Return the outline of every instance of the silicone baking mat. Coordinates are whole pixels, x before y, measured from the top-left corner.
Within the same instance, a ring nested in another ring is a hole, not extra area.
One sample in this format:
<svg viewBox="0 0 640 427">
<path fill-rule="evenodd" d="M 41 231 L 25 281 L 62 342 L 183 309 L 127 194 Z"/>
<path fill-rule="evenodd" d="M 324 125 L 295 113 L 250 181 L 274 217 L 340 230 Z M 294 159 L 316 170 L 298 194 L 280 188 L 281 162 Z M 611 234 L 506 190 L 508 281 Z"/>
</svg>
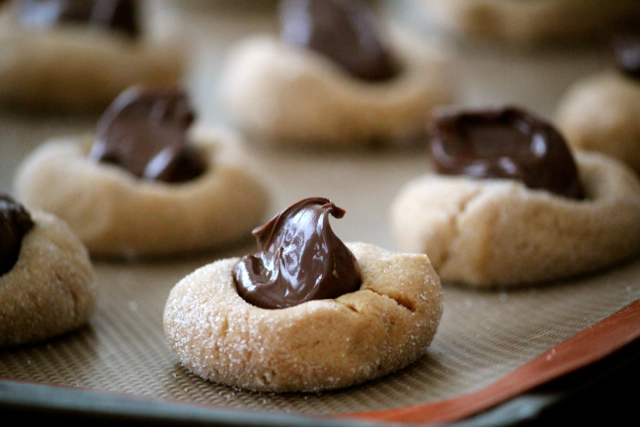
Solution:
<svg viewBox="0 0 640 427">
<path fill-rule="evenodd" d="M 453 411 L 446 403 L 467 398 L 470 411 L 478 411 L 559 374 L 593 361 L 635 337 L 640 327 L 637 302 L 631 309 L 636 316 L 619 323 L 602 321 L 640 299 L 640 260 L 633 260 L 593 275 L 517 290 L 478 291 L 446 284 L 444 316 L 434 341 L 423 359 L 396 374 L 352 388 L 320 394 L 287 394 L 251 393 L 203 381 L 186 371 L 163 339 L 162 312 L 169 291 L 182 277 L 199 267 L 220 258 L 245 254 L 253 248 L 252 241 L 221 251 L 150 261 L 115 262 L 95 261 L 100 293 L 98 308 L 86 328 L 40 344 L 0 350 L 0 379 L 24 381 L 230 409 L 265 411 L 277 414 L 331 415 L 341 416 L 358 413 L 383 419 L 412 421 L 451 420 L 472 414 Z M 400 187 L 409 180 L 429 171 L 429 157 L 422 149 L 382 150 L 338 153 L 273 150 L 248 146 L 252 161 L 272 190 L 271 215 L 304 196 L 328 196 L 348 211 L 344 219 L 332 221 L 337 234 L 347 241 L 364 241 L 395 250 L 388 223 L 388 208 Z M 574 78 L 601 67 L 598 55 L 587 51 L 575 53 L 472 55 L 458 58 L 457 68 L 466 70 L 459 83 L 462 103 L 517 101 L 549 117 L 558 96 Z M 250 32 L 275 28 L 269 6 L 255 10 L 243 4 L 239 11 L 227 6 L 220 9 L 176 11 L 193 29 L 187 34 L 196 40 L 195 59 L 188 82 L 200 109 L 200 121 L 211 124 L 221 121 L 214 91 L 216 71 L 230 43 Z M 97 117 L 44 116 L 4 110 L 0 112 L 0 191 L 9 191 L 19 161 L 46 138 L 92 132 Z M 585 346 L 586 360 L 577 356 L 582 352 L 571 351 L 569 359 L 553 365 L 563 352 L 563 343 L 573 342 L 596 325 L 597 335 L 586 339 L 591 345 L 596 338 L 602 353 Z M 540 371 L 528 372 L 520 388 L 499 388 L 529 367 L 543 365 Z M 424 414 L 424 405 L 439 408 L 437 414 Z M 491 399 L 482 401 L 483 393 Z"/>
<path fill-rule="evenodd" d="M 199 256 L 196 260 L 143 264 L 96 263 L 101 294 L 98 309 L 88 327 L 55 340 L 36 345 L 0 351 L 0 378 L 79 387 L 134 395 L 227 407 L 318 414 L 330 414 L 382 410 L 440 401 L 480 390 L 548 350 L 639 298 L 640 262 L 625 265 L 599 276 L 514 292 L 480 292 L 446 286 L 444 316 L 435 339 L 426 357 L 404 370 L 381 380 L 331 393 L 286 395 L 246 392 L 206 382 L 187 372 L 165 342 L 162 327 L 162 312 L 169 291 L 179 279 L 212 258 Z"/>
</svg>

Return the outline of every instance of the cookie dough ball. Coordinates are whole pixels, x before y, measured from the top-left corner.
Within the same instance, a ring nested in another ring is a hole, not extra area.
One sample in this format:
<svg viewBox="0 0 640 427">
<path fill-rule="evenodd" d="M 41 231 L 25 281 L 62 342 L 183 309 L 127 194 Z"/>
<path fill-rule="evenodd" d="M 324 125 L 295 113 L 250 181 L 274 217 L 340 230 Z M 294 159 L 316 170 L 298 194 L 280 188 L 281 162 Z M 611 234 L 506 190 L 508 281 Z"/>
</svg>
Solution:
<svg viewBox="0 0 640 427">
<path fill-rule="evenodd" d="M 47 28 L 34 28 L 20 24 L 16 7 L 6 7 L 0 10 L 0 100 L 8 104 L 30 108 L 63 111 L 93 112 L 105 107 L 123 90 L 134 84 L 146 84 L 155 85 L 175 83 L 182 77 L 184 59 L 181 50 L 175 45 L 157 37 L 149 37 L 145 29 L 141 27 L 141 33 L 130 38 L 125 32 L 110 30 L 103 25 L 91 27 L 84 24 L 64 22 L 58 25 L 44 24 Z M 41 13 L 30 21 L 46 20 L 49 15 Z"/>
<path fill-rule="evenodd" d="M 598 36 L 614 27 L 619 22 L 638 10 L 637 0 L 611 0 L 604 2 L 598 2 L 579 0 L 546 0 L 526 1 L 504 0 L 422 0 L 430 18 L 446 30 L 468 39 L 482 39 L 496 41 L 515 46 L 529 46 L 553 41 L 576 40 Z"/>
<path fill-rule="evenodd" d="M 416 179 L 405 186 L 392 206 L 391 219 L 395 237 L 402 250 L 427 254 L 444 282 L 458 282 L 474 286 L 513 286 L 562 278 L 597 270 L 635 255 L 640 251 L 640 183 L 631 170 L 613 159 L 596 153 L 576 152 L 576 159 L 586 197 L 583 201 L 556 196 L 545 190 L 533 190 L 516 181 L 498 179 L 476 180 L 461 176 L 452 177 L 429 175 Z"/>
<path fill-rule="evenodd" d="M 94 280 L 94 273 L 86 249 L 79 239 L 63 221 L 48 213 L 32 211 L 33 227 L 24 237 L 17 261 L 11 270 L 0 276 L 0 346 L 9 346 L 30 343 L 53 337 L 75 329 L 86 323 L 94 308 L 97 290 Z"/>
<path fill-rule="evenodd" d="M 575 84 L 561 100 L 558 111 L 558 123 L 570 144 L 581 149 L 598 151 L 616 158 L 632 167 L 636 172 L 640 174 L 640 80 L 625 75 L 619 72 L 612 71 L 587 78 Z"/>
<path fill-rule="evenodd" d="M 162 255 L 203 249 L 218 246 L 239 240 L 261 221 L 267 207 L 267 194 L 261 182 L 255 177 L 237 136 L 231 132 L 206 128 L 196 128 L 191 131 L 191 141 L 206 163 L 206 172 L 191 181 L 177 183 L 143 180 L 116 165 L 94 161 L 87 158 L 93 137 L 71 137 L 52 140 L 44 143 L 24 160 L 18 169 L 15 181 L 15 193 L 29 207 L 50 211 L 67 221 L 93 255 L 123 257 L 139 255 Z"/>
<path fill-rule="evenodd" d="M 386 375 L 405 367 L 424 355 L 435 334 L 442 312 L 442 292 L 439 280 L 426 255 L 393 253 L 371 245 L 354 243 L 347 245 L 356 257 L 361 270 L 362 284 L 358 291 L 345 294 L 335 299 L 314 300 L 283 309 L 262 309 L 248 303 L 239 296 L 231 271 L 240 259 L 225 259 L 200 268 L 177 284 L 171 292 L 164 311 L 164 328 L 169 343 L 187 369 L 208 380 L 256 391 L 289 392 L 309 392 L 342 388 Z"/>
<path fill-rule="evenodd" d="M 395 33 L 391 43 L 400 65 L 400 72 L 390 79 L 381 81 L 367 81 L 356 78 L 346 72 L 332 60 L 314 51 L 291 45 L 271 36 L 258 36 L 245 41 L 233 49 L 223 71 L 221 87 L 223 104 L 236 124 L 260 142 L 293 145 L 360 146 L 377 141 L 391 141 L 412 138 L 421 130 L 431 108 L 436 105 L 450 102 L 452 98 L 451 75 L 448 68 L 449 58 L 440 48 L 423 42 L 403 33 Z"/>
</svg>

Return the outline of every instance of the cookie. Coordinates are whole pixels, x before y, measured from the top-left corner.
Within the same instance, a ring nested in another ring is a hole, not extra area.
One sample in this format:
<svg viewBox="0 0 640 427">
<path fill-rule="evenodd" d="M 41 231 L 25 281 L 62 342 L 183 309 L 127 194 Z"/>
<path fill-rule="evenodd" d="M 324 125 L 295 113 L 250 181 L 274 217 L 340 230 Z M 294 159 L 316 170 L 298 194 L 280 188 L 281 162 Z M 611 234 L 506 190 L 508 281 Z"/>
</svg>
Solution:
<svg viewBox="0 0 640 427">
<path fill-rule="evenodd" d="M 585 78 L 575 83 L 560 101 L 558 109 L 558 123 L 563 130 L 570 144 L 581 149 L 598 151 L 614 157 L 632 167 L 636 172 L 640 172 L 640 27 L 622 29 L 612 37 L 611 43 L 616 69 Z"/>
<path fill-rule="evenodd" d="M 425 43 L 406 33 L 397 31 L 392 34 L 390 43 L 384 43 L 369 14 L 358 9 L 366 24 L 350 23 L 356 27 L 368 28 L 361 37 L 371 42 L 368 50 L 359 45 L 356 30 L 345 30 L 350 21 L 343 16 L 351 13 L 329 13 L 333 19 L 324 22 L 343 23 L 341 30 L 317 24 L 308 31 L 322 33 L 314 37 L 300 38 L 297 30 L 302 24 L 290 20 L 284 12 L 281 38 L 266 35 L 256 36 L 242 42 L 232 49 L 223 71 L 220 84 L 222 100 L 233 122 L 259 142 L 294 145 L 359 146 L 381 141 L 385 142 L 410 139 L 423 130 L 423 123 L 433 105 L 450 102 L 453 96 L 448 56 L 437 46 Z M 318 3 L 325 5 L 335 3 L 339 9 L 350 2 L 335 1 Z M 335 39 L 342 40 L 345 36 L 351 42 L 329 43 Z M 301 14 L 309 18 L 304 22 L 313 22 L 314 17 Z"/>
<path fill-rule="evenodd" d="M 250 305 L 238 295 L 231 272 L 238 259 L 222 260 L 201 268 L 184 279 L 172 290 L 164 312 L 165 333 L 170 344 L 187 369 L 208 380 L 252 390 L 282 392 L 330 390 L 349 386 L 386 375 L 404 367 L 421 357 L 434 336 L 441 314 L 441 290 L 438 278 L 425 255 L 391 253 L 371 245 L 349 244 L 362 269 L 362 284 L 360 290 L 334 299 L 310 301 L 293 307 L 277 310 L 267 310 Z"/>
<path fill-rule="evenodd" d="M 499 0 L 422 0 L 429 19 L 445 30 L 469 40 L 480 39 L 495 41 L 514 46 L 530 46 L 543 43 L 591 38 L 605 33 L 634 12 L 638 11 L 637 2 L 633 0 L 612 0 L 605 3 L 576 0 L 547 0 L 525 1 Z"/>
<path fill-rule="evenodd" d="M 135 88 L 118 98 L 100 121 L 97 136 L 59 138 L 45 142 L 25 159 L 18 168 L 15 180 L 15 192 L 27 206 L 50 211 L 67 221 L 93 255 L 122 257 L 166 255 L 215 247 L 242 239 L 255 225 L 259 224 L 267 208 L 267 195 L 263 185 L 253 173 L 237 136 L 229 131 L 190 126 L 194 116 L 184 101 L 184 94 L 171 91 L 142 91 Z"/>
<path fill-rule="evenodd" d="M 256 391 L 287 392 L 309 392 L 343 388 L 389 374 L 406 366 L 424 355 L 435 334 L 442 312 L 442 292 L 439 279 L 426 255 L 391 253 L 375 246 L 361 243 L 344 244 L 335 238 L 328 225 L 328 212 L 340 217 L 345 213 L 326 199 L 315 198 L 302 201 L 286 210 L 262 228 L 254 231 L 258 240 L 258 253 L 246 257 L 221 260 L 200 268 L 180 281 L 170 293 L 164 312 L 164 327 L 167 340 L 186 368 L 207 380 Z"/>
<path fill-rule="evenodd" d="M 586 78 L 574 84 L 560 101 L 557 116 L 557 123 L 566 136 L 569 143 L 579 149 L 598 151 L 613 157 L 625 163 L 640 174 L 640 81 L 615 71 L 611 71 Z"/>
<path fill-rule="evenodd" d="M 457 282 L 475 286 L 512 286 L 558 279 L 597 270 L 635 255 L 640 249 L 640 183 L 631 170 L 613 159 L 596 153 L 576 152 L 577 165 L 587 198 L 581 201 L 558 196 L 544 190 L 531 190 L 520 182 L 506 179 L 476 180 L 458 176 L 426 175 L 407 184 L 401 191 L 391 208 L 391 220 L 394 234 L 400 248 L 405 251 L 427 253 L 443 282 Z"/>
<path fill-rule="evenodd" d="M 97 289 L 94 280 L 94 272 L 84 245 L 64 222 L 50 214 L 34 210 L 30 215 L 33 224 L 22 238 L 16 260 L 9 270 L 0 274 L 0 346 L 11 346 L 35 342 L 56 336 L 75 329 L 86 323 L 94 308 Z M 0 226 L 2 233 L 2 243 L 6 243 L 6 229 Z M 6 200 L 0 199 L 0 204 Z"/>
<path fill-rule="evenodd" d="M 89 7 L 101 8 L 85 0 L 65 2 L 63 6 L 55 6 L 59 1 L 49 0 L 45 2 L 22 1 L 14 2 L 1 10 L 0 18 L 0 100 L 11 105 L 19 105 L 23 107 L 59 111 L 93 112 L 106 106 L 122 91 L 133 84 L 166 84 L 175 82 L 181 77 L 184 59 L 179 49 L 165 40 L 159 41 L 147 36 L 142 23 L 136 24 L 137 33 L 113 27 L 109 21 L 86 25 L 78 22 L 74 15 L 67 17 L 61 16 L 61 23 L 47 21 L 46 17 L 56 17 L 51 13 L 43 13 L 40 9 L 63 11 L 70 5 L 79 5 L 83 12 L 91 14 Z M 35 10 L 31 14 L 25 5 L 31 5 Z M 141 10 L 138 15 L 129 18 L 141 20 Z M 126 1 L 112 2 L 127 5 Z"/>
<path fill-rule="evenodd" d="M 438 175 L 426 175 L 407 184 L 395 200 L 391 210 L 392 226 L 398 243 L 402 250 L 426 253 L 443 280 L 477 286 L 514 286 L 558 279 L 597 270 L 632 256 L 640 251 L 640 183 L 629 169 L 613 159 L 583 152 L 571 153 L 563 137 L 551 123 L 519 108 L 508 107 L 462 110 L 453 107 L 436 111 L 429 125 L 433 158 Z"/>
</svg>

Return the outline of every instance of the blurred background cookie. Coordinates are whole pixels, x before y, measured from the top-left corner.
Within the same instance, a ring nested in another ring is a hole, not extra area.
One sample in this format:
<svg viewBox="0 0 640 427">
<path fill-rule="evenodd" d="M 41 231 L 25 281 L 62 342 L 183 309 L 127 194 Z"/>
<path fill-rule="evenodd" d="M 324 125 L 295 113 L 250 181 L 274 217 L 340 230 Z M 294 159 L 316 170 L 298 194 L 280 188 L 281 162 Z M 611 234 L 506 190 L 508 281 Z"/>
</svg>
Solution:
<svg viewBox="0 0 640 427">
<path fill-rule="evenodd" d="M 62 112 L 69 111 L 91 113 L 106 107 L 121 91 L 134 84 L 161 84 L 176 83 L 182 78 L 185 58 L 174 41 L 158 36 L 163 32 L 156 30 L 152 31 L 145 2 L 134 0 L 12 0 L 2 8 L 0 16 L 0 101 L 8 105 Z"/>
<path fill-rule="evenodd" d="M 616 35 L 612 42 L 617 69 L 611 69 L 585 77 L 574 83 L 560 101 L 557 114 L 557 120 L 569 143 L 578 148 L 597 151 L 610 155 L 627 164 L 640 174 L 640 25 L 633 31 L 629 30 Z"/>
<path fill-rule="evenodd" d="M 423 134 L 424 123 L 432 106 L 452 101 L 454 82 L 448 70 L 449 57 L 441 49 L 401 30 L 384 31 L 366 5 L 359 1 L 329 0 L 292 0 L 282 2 L 280 8 L 281 36 L 259 35 L 244 41 L 231 50 L 221 77 L 222 102 L 233 123 L 259 142 L 265 143 L 341 147 L 358 146 L 409 140 Z"/>
<path fill-rule="evenodd" d="M 50 140 L 41 145 L 24 160 L 17 171 L 15 181 L 16 194 L 29 206 L 51 211 L 67 221 L 94 255 L 126 257 L 130 256 L 171 254 L 205 249 L 240 240 L 262 219 L 267 207 L 267 195 L 262 181 L 245 160 L 240 140 L 232 131 L 191 126 L 195 118 L 185 93 L 177 88 L 161 89 L 134 87 L 122 93 L 106 111 L 99 122 L 95 136 L 77 136 Z"/>
<path fill-rule="evenodd" d="M 495 42 L 514 47 L 530 47 L 551 42 L 575 42 L 598 38 L 629 18 L 633 14 L 639 11 L 638 3 L 634 0 L 610 0 L 603 2 L 576 0 L 544 0 L 528 1 L 506 0 L 419 0 L 425 9 L 424 15 L 443 31 L 462 40 L 474 41 Z"/>
<path fill-rule="evenodd" d="M 638 254 L 640 249 L 640 182 L 629 168 L 605 155 L 576 152 L 574 158 L 561 135 L 547 122 L 517 108 L 462 111 L 440 111 L 434 120 L 431 147 L 438 174 L 428 174 L 407 183 L 391 206 L 391 221 L 398 245 L 405 251 L 427 253 L 443 281 L 476 286 L 515 286 L 559 279 L 600 269 Z"/>
</svg>

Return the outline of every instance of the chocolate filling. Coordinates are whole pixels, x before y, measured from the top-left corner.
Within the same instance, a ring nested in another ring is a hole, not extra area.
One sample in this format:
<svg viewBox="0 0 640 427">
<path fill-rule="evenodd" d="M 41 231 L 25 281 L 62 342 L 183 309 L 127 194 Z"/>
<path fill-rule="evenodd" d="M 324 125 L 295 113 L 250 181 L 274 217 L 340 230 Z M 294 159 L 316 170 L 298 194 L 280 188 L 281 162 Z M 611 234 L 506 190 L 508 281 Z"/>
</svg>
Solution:
<svg viewBox="0 0 640 427">
<path fill-rule="evenodd" d="M 391 54 L 378 29 L 373 14 L 360 0 L 284 0 L 280 6 L 281 37 L 284 42 L 318 52 L 329 58 L 355 77 L 369 81 L 379 81 L 388 80 L 399 74 L 399 66 Z"/>
<path fill-rule="evenodd" d="M 476 178 L 507 178 L 519 180 L 531 189 L 544 189 L 561 196 L 579 200 L 584 198 L 584 192 L 579 177 L 577 167 L 564 139 L 550 124 L 517 108 L 507 107 L 502 109 L 454 112 L 443 110 L 434 113 L 430 128 L 432 134 L 431 148 L 437 171 L 442 174 L 455 175 L 465 175 Z"/>
<path fill-rule="evenodd" d="M 78 23 L 101 28 L 106 28 L 120 32 L 132 38 L 136 38 L 140 33 L 138 18 L 138 8 L 135 0 L 17 0 L 17 16 L 21 24 L 27 27 L 38 28 L 46 28 L 55 26 L 61 23 Z"/>
<path fill-rule="evenodd" d="M 155 90 L 147 90 L 137 87 L 123 92 L 111 105 L 102 116 L 98 124 L 97 138 L 89 155 L 89 159 L 118 165 L 140 178 L 168 182 L 182 182 L 192 180 L 203 174 L 207 166 L 199 152 L 193 147 L 187 144 L 187 130 L 195 118 L 186 95 L 183 91 L 177 89 Z"/>
<path fill-rule="evenodd" d="M 640 30 L 629 31 L 616 35 L 613 39 L 613 46 L 616 63 L 619 69 L 624 73 L 636 79 L 640 79 Z"/>
<path fill-rule="evenodd" d="M 312 300 L 336 298 L 344 294 L 357 291 L 361 284 L 360 270 L 355 256 L 333 232 L 329 223 L 329 213 L 339 219 L 346 213 L 327 198 L 308 198 L 294 204 L 276 216 L 265 225 L 252 231 L 258 241 L 256 254 L 244 256 L 233 269 L 233 274 L 239 295 L 251 304 L 262 308 L 271 309 L 290 307 Z"/>
<path fill-rule="evenodd" d="M 20 252 L 24 236 L 33 228 L 34 224 L 28 212 L 7 194 L 0 193 L 0 276 L 12 270 L 18 259 Z"/>
</svg>

